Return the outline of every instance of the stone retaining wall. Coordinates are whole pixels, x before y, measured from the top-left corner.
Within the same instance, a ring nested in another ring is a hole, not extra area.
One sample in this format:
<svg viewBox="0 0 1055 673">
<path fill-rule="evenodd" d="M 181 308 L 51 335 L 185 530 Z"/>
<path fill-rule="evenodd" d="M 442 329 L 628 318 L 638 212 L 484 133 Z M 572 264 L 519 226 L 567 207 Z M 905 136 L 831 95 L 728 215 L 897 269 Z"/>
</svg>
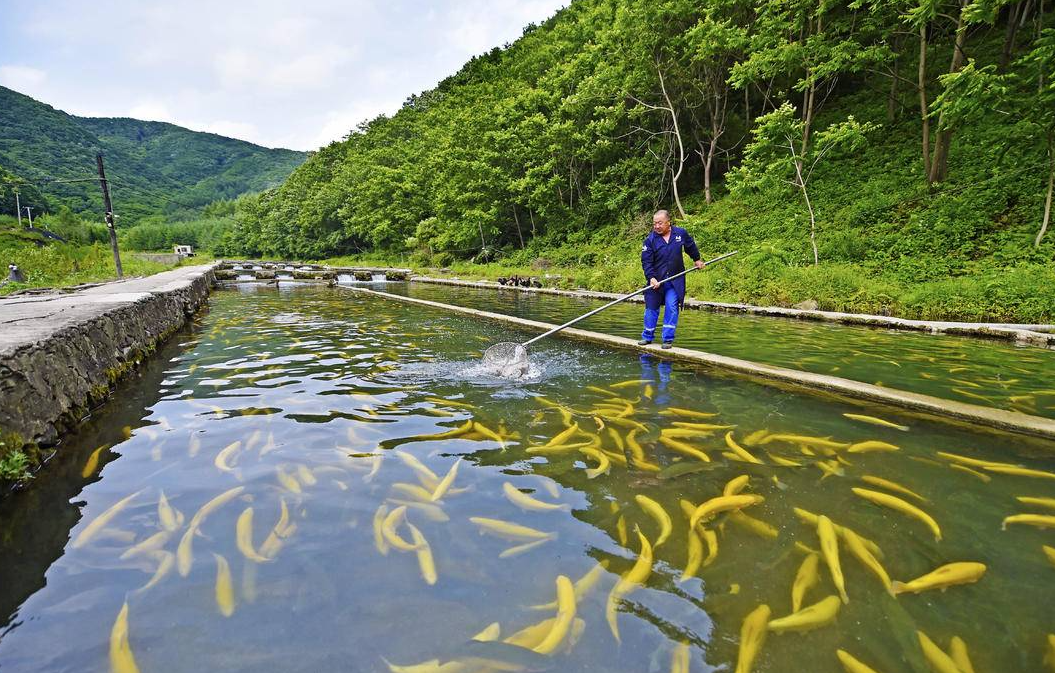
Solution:
<svg viewBox="0 0 1055 673">
<path fill-rule="evenodd" d="M 214 280 L 211 267 L 199 267 L 158 279 L 152 287 L 148 278 L 101 286 L 86 293 L 48 297 L 32 303 L 0 302 L 0 322 L 8 332 L 0 342 L 0 457 L 15 449 L 54 445 L 81 421 L 91 407 L 104 400 L 116 382 L 156 348 L 160 342 L 182 326 L 206 300 Z M 109 288 L 126 291 L 105 292 Z"/>
</svg>

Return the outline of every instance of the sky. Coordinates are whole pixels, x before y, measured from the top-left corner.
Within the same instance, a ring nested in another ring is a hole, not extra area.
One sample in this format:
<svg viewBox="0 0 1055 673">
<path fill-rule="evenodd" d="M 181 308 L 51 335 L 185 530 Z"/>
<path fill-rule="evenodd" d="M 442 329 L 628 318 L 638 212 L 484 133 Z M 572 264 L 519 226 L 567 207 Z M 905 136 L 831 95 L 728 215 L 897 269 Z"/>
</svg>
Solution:
<svg viewBox="0 0 1055 673">
<path fill-rule="evenodd" d="M 207 131 L 272 147 L 313 150 L 346 136 L 361 121 L 396 112 L 409 95 L 432 88 L 472 57 L 519 38 L 528 22 L 540 23 L 568 4 L 567 0 L 217 0 L 1 0 L 0 7 L 0 84 L 77 116 L 127 117 L 169 122 L 200 131 Z"/>
</svg>

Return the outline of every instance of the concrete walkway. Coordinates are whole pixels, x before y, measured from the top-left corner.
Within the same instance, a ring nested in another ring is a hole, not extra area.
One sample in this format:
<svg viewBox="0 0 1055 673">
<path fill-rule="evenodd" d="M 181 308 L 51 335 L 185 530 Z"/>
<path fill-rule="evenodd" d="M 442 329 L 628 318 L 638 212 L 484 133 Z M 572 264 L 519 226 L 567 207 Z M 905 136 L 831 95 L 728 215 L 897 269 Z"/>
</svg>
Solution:
<svg viewBox="0 0 1055 673">
<path fill-rule="evenodd" d="M 207 297 L 213 281 L 212 264 L 175 269 L 148 277 L 111 282 L 72 292 L 53 292 L 0 298 L 0 453 L 29 444 L 48 445 L 58 442 L 66 429 L 76 424 L 84 413 L 108 394 L 110 386 L 167 336 L 183 325 Z"/>
<path fill-rule="evenodd" d="M 969 424 L 973 429 L 990 428 L 1055 440 L 1055 420 L 964 403 L 911 392 L 882 387 L 828 375 L 817 374 L 757 363 L 700 351 L 677 347 L 663 351 L 654 346 L 642 346 L 632 339 L 574 328 L 568 328 L 557 334 L 566 338 L 575 338 L 633 351 L 647 352 L 661 358 L 693 363 L 731 374 L 745 377 L 762 384 L 813 394 L 831 395 L 852 403 L 863 404 L 867 409 L 876 404 L 891 406 L 930 419 L 956 424 Z M 387 299 L 450 311 L 539 331 L 547 331 L 556 326 L 548 323 L 356 287 L 340 286 L 345 290 Z"/>
</svg>

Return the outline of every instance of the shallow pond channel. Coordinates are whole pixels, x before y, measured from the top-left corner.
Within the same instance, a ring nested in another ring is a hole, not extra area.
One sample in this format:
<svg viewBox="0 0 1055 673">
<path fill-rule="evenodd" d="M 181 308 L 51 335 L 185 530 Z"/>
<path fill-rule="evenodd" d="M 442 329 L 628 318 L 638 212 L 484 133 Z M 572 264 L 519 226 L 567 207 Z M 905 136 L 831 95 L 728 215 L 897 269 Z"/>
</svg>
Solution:
<svg viewBox="0 0 1055 673">
<path fill-rule="evenodd" d="M 821 374 L 826 374 L 963 402 L 1055 418 L 1055 350 L 983 339 L 841 325 L 830 323 L 684 309 L 681 314 L 676 341 L 678 346 Z M 606 302 L 599 300 L 504 289 L 492 290 L 417 282 L 372 284 L 373 289 L 561 324 Z M 643 305 L 621 304 L 577 324 L 578 328 L 640 339 Z"/>
<path fill-rule="evenodd" d="M 1013 435 L 985 432 L 791 392 L 559 337 L 534 347 L 532 377 L 514 382 L 491 379 L 478 368 L 479 353 L 491 343 L 529 335 L 450 313 L 322 287 L 246 285 L 213 293 L 208 312 L 175 338 L 65 445 L 32 488 L 0 501 L 0 671 L 33 671 L 404 671 L 732 671 L 741 655 L 742 624 L 764 604 L 775 621 L 793 613 L 793 587 L 799 575 L 800 607 L 816 609 L 770 629 L 751 671 L 837 673 L 841 649 L 880 672 L 929 671 L 918 631 L 945 650 L 960 637 L 977 672 L 1043 671 L 1055 600 L 1054 531 L 1033 525 L 1055 514 L 1055 445 Z M 944 578 L 955 585 L 891 594 L 877 567 L 904 584 L 954 561 L 973 563 Z M 877 492 L 914 506 L 915 511 L 875 503 Z M 848 602 L 835 598 L 840 573 Z"/>
</svg>

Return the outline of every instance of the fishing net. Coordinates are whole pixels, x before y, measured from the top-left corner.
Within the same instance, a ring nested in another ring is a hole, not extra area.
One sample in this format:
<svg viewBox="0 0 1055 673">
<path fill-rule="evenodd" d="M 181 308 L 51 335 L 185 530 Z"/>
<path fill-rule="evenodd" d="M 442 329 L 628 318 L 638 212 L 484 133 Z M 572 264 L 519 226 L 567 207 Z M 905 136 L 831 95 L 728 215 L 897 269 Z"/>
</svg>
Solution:
<svg viewBox="0 0 1055 673">
<path fill-rule="evenodd" d="M 527 350 L 522 344 L 511 342 L 503 342 L 492 345 L 484 352 L 483 365 L 487 370 L 504 377 L 519 377 L 527 373 L 529 369 L 529 363 Z"/>
</svg>

